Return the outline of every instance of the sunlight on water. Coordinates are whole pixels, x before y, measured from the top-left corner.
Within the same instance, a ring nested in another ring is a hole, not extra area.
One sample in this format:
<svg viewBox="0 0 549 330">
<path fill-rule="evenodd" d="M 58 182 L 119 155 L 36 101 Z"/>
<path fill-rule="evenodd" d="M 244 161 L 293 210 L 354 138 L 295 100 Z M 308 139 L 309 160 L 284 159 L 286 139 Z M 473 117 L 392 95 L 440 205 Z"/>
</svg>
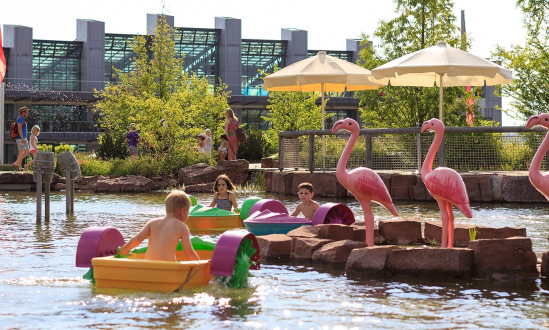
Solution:
<svg viewBox="0 0 549 330">
<path fill-rule="evenodd" d="M 208 286 L 197 290 L 173 293 L 139 292 L 130 290 L 97 288 L 81 277 L 88 269 L 75 268 L 75 252 L 81 233 L 89 226 L 114 226 L 128 239 L 136 233 L 150 218 L 164 215 L 163 201 L 166 193 L 135 194 L 137 195 L 76 193 L 75 215 L 66 216 L 64 194 L 53 193 L 51 201 L 51 222 L 35 223 L 35 195 L 21 192 L 0 193 L 0 328 L 96 328 L 100 329 L 131 328 L 263 329 L 361 329 L 373 327 L 377 329 L 502 328 L 540 328 L 549 326 L 549 284 L 541 280 L 516 284 L 498 284 L 475 280 L 405 277 L 383 278 L 359 278 L 348 276 L 342 269 L 306 264 L 261 264 L 261 270 L 252 272 L 248 289 L 230 289 L 215 280 Z M 538 257 L 548 248 L 547 235 L 549 227 L 549 207 L 543 204 L 472 204 L 474 218 L 468 219 L 457 212 L 455 221 L 493 227 L 525 227 Z M 439 211 L 436 203 L 407 203 L 395 202 L 401 217 L 418 217 L 423 221 L 439 220 Z M 280 199 L 292 212 L 299 202 L 295 196 L 268 195 L 263 197 Z M 363 216 L 360 206 L 354 199 L 337 200 L 350 206 L 358 221 Z M 192 233 L 212 242 L 217 241 L 221 231 L 197 231 Z M 394 217 L 377 204 L 373 209 L 377 221 Z M 211 194 L 197 194 L 199 204 L 209 205 Z M 239 206 L 249 196 L 238 196 Z M 334 200 L 320 198 L 321 203 Z"/>
</svg>

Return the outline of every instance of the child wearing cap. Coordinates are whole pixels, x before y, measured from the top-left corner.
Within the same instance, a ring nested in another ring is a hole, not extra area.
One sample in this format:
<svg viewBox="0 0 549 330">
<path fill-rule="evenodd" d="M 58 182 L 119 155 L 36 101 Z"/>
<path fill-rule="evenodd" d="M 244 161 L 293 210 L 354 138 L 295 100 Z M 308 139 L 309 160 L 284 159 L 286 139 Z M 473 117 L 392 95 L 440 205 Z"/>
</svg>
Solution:
<svg viewBox="0 0 549 330">
<path fill-rule="evenodd" d="M 142 141 L 139 135 L 139 134 L 136 130 L 136 124 L 132 122 L 129 126 L 129 130 L 130 130 L 127 134 L 125 139 L 128 147 L 129 153 L 131 158 L 137 158 L 138 154 L 138 152 L 137 143 Z"/>
<path fill-rule="evenodd" d="M 197 138 L 197 146 L 193 149 L 196 150 L 200 153 L 204 153 L 204 148 L 206 145 L 206 136 L 204 133 L 200 133 Z"/>
</svg>

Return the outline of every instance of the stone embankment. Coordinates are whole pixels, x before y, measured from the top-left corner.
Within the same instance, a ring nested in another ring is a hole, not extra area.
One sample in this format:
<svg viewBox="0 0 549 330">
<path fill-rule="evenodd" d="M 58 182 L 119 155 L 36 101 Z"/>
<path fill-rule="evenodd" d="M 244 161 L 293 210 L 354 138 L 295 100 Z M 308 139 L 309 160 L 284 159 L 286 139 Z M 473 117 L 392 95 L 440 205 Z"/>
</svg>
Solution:
<svg viewBox="0 0 549 330">
<path fill-rule="evenodd" d="M 227 174 L 234 184 L 244 184 L 248 178 L 249 163 L 245 160 L 237 160 L 235 161 L 220 161 L 217 166 L 213 167 L 203 163 L 197 164 L 181 169 L 177 175 L 164 175 L 156 177 L 148 178 L 141 176 L 123 176 L 113 175 L 105 177 L 101 175 L 81 177 L 74 181 L 74 190 L 85 190 L 97 192 L 121 192 L 128 193 L 147 192 L 157 190 L 161 190 L 182 185 L 185 185 L 185 191 L 189 193 L 205 192 L 210 193 L 213 191 L 213 183 L 220 174 Z M 11 190 L 24 189 L 29 190 L 34 187 L 33 172 L 6 172 L 0 174 L 0 189 Z M 62 190 L 66 189 L 66 179 L 56 174 L 55 174 L 51 183 L 53 190 Z"/>
<path fill-rule="evenodd" d="M 523 171 L 505 172 L 479 172 L 464 172 L 460 173 L 465 183 L 470 201 L 475 202 L 547 202 L 544 196 L 531 185 L 527 172 Z M 315 190 L 315 196 L 336 197 L 353 197 L 350 193 L 339 183 L 334 172 L 283 171 L 266 171 L 265 176 L 266 192 L 285 194 L 295 194 L 300 183 L 311 182 Z M 376 171 L 382 179 L 394 200 L 435 201 L 425 187 L 420 175 L 412 172 L 386 171 Z"/>
<path fill-rule="evenodd" d="M 346 268 L 347 272 L 356 276 L 387 275 L 443 276 L 465 278 L 480 278 L 497 281 L 518 281 L 540 277 L 549 275 L 549 251 L 544 253 L 541 263 L 541 269 L 538 269 L 538 261 L 532 249 L 532 242 L 526 235 L 526 228 L 492 228 L 476 226 L 477 236 L 475 240 L 469 241 L 468 228 L 473 226 L 461 225 L 456 228 L 456 242 L 459 247 L 444 249 L 426 245 L 436 241 L 439 244 L 442 231 L 440 222 L 426 223 L 425 236 L 422 236 L 421 223 L 416 217 L 392 220 L 381 220 L 375 232 L 375 247 L 367 247 L 365 243 L 365 227 L 363 222 L 349 226 L 334 224 L 301 227 L 290 232 L 286 235 L 276 234 L 257 237 L 260 247 L 262 261 L 308 261 L 314 264 L 329 264 Z"/>
</svg>

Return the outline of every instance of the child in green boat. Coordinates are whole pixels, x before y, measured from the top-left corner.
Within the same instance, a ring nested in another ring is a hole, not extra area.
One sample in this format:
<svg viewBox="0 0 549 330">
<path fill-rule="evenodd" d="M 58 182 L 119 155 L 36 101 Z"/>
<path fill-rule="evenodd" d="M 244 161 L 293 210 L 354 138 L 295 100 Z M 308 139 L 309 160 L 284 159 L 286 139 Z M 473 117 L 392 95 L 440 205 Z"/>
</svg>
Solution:
<svg viewBox="0 0 549 330">
<path fill-rule="evenodd" d="M 238 206 L 235 195 L 233 192 L 234 186 L 230 179 L 227 175 L 219 175 L 214 184 L 214 196 L 212 201 L 210 207 L 216 207 L 220 209 L 231 211 L 233 207 L 236 211 L 238 208 Z"/>
<path fill-rule="evenodd" d="M 184 252 L 189 261 L 200 260 L 193 248 L 190 239 L 189 229 L 185 223 L 188 217 L 191 201 L 186 193 L 178 190 L 174 190 L 165 198 L 166 216 L 162 218 L 157 218 L 149 221 L 141 231 L 123 246 L 119 250 L 119 255 L 127 255 L 131 250 L 139 245 L 144 239 L 149 238 L 148 248 L 144 259 L 154 260 L 176 261 L 176 250 L 179 240 L 181 240 Z"/>
</svg>

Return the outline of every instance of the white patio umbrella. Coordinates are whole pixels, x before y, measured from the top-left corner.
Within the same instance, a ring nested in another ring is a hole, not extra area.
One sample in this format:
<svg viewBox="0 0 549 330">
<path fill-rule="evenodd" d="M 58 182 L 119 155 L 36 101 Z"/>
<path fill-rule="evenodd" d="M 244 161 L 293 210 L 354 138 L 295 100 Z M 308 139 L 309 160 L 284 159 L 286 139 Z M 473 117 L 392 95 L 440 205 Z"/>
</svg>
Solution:
<svg viewBox="0 0 549 330">
<path fill-rule="evenodd" d="M 305 59 L 288 66 L 266 77 L 265 76 L 263 88 L 268 91 L 294 91 L 311 92 L 318 91 L 321 93 L 322 115 L 322 129 L 325 129 L 325 125 L 324 92 L 337 92 L 352 91 L 378 89 L 381 85 L 370 80 L 371 74 L 369 70 L 347 61 L 327 55 L 325 51 L 320 51 L 316 56 Z"/>
<path fill-rule="evenodd" d="M 392 86 L 413 86 L 432 87 L 435 83 L 440 87 L 439 114 L 439 119 L 443 121 L 443 87 L 468 86 L 479 86 L 511 83 L 513 79 L 512 71 L 504 68 L 497 64 L 464 51 L 448 46 L 443 41 L 436 45 L 398 58 L 372 70 L 372 81 L 386 85 L 390 82 Z"/>
</svg>

